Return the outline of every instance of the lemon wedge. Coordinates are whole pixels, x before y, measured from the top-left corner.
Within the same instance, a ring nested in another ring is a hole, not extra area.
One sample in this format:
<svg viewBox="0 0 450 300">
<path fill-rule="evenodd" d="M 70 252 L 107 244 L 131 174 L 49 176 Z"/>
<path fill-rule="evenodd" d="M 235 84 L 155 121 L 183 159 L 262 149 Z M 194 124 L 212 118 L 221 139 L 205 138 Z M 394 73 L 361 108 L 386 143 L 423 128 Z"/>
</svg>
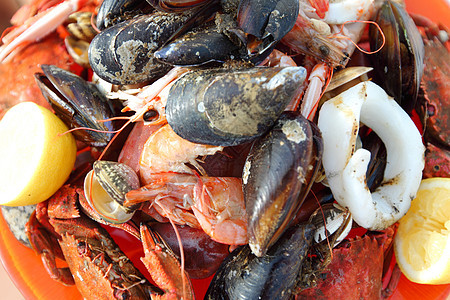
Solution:
<svg viewBox="0 0 450 300">
<path fill-rule="evenodd" d="M 410 210 L 407 213 L 399 222 L 398 232 L 395 239 L 394 246 L 397 262 L 401 270 L 409 280 L 417 283 L 428 284 L 446 284 L 450 283 L 450 178 L 429 178 L 422 181 L 416 197 L 412 202 Z"/>
<path fill-rule="evenodd" d="M 67 179 L 74 165 L 76 156 L 76 142 L 71 134 L 60 135 L 68 130 L 67 126 L 49 110 L 31 102 L 22 102 L 11 108 L 4 116 L 0 123 L 0 204 L 10 206 L 28 205 L 38 203 L 47 199 L 59 189 Z"/>
</svg>

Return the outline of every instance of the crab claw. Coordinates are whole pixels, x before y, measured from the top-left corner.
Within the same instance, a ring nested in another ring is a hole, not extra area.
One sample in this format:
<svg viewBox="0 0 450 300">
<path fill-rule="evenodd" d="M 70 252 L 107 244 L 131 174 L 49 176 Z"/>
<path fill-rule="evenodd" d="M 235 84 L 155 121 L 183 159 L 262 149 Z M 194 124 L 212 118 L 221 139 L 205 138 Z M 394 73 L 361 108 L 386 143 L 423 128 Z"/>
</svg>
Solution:
<svg viewBox="0 0 450 300">
<path fill-rule="evenodd" d="M 10 59 L 24 46 L 34 41 L 41 39 L 50 33 L 63 23 L 69 16 L 71 14 L 79 10 L 88 0 L 67 0 L 38 14 L 30 19 L 21 26 L 18 27 L 2 38 L 3 45 L 0 48 L 0 64 Z"/>
<path fill-rule="evenodd" d="M 177 258 L 173 252 L 164 241 L 159 234 L 155 232 L 150 228 L 142 224 L 140 230 L 145 256 L 141 259 L 146 267 L 155 283 L 164 291 L 164 295 L 153 295 L 152 299 L 195 299 L 193 289 L 187 273 L 182 268 Z"/>
</svg>

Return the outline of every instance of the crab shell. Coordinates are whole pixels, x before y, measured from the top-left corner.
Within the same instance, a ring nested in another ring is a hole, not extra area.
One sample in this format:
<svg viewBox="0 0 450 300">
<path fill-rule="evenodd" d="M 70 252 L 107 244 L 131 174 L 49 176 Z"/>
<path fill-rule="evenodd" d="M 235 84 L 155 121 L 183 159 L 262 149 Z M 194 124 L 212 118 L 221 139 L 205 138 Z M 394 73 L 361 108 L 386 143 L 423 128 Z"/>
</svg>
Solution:
<svg viewBox="0 0 450 300">
<path fill-rule="evenodd" d="M 318 279 L 317 286 L 302 291 L 296 296 L 296 300 L 305 299 L 382 299 L 382 285 L 384 254 L 392 242 L 396 224 L 381 232 L 372 232 L 367 234 L 363 237 L 356 237 L 352 239 L 346 240 L 333 250 L 333 257 L 331 262 L 323 273 L 317 276 Z"/>
</svg>

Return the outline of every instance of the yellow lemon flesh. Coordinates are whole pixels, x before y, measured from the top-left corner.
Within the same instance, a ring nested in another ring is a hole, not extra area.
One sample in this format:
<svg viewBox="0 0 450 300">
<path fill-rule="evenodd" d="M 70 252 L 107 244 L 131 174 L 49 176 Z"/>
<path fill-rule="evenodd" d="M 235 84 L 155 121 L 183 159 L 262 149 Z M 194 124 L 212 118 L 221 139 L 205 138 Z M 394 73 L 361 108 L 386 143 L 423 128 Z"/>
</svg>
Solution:
<svg viewBox="0 0 450 300">
<path fill-rule="evenodd" d="M 0 123 L 0 205 L 14 206 L 35 204 L 47 199 L 52 195 L 62 186 L 69 176 L 75 162 L 76 154 L 76 142 L 71 134 L 60 135 L 68 130 L 67 126 L 49 110 L 31 102 L 23 102 L 12 107 L 4 116 Z"/>
<path fill-rule="evenodd" d="M 407 278 L 413 282 L 425 284 L 446 284 L 450 283 L 450 178 L 432 178 L 423 180 L 422 181 L 416 197 L 412 202 L 411 207 L 407 214 L 400 220 L 397 234 L 395 240 L 394 247 L 398 265 Z"/>
</svg>

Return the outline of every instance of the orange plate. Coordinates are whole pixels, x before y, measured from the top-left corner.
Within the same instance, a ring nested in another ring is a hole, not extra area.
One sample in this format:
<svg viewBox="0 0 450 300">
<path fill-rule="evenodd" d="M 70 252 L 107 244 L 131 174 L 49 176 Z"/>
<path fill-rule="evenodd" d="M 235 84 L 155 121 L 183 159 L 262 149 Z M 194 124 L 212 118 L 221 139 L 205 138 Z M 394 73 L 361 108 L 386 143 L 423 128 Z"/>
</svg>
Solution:
<svg viewBox="0 0 450 300">
<path fill-rule="evenodd" d="M 27 299 L 83 299 L 75 287 L 67 287 L 60 284 L 51 279 L 46 272 L 39 257 L 30 249 L 24 246 L 15 239 L 0 213 L 0 257 L 3 264 L 16 286 Z M 437 299 L 441 300 L 448 299 L 450 295 L 450 285 L 423 285 L 412 283 L 402 275 L 397 289 L 394 293 L 391 299 L 397 300 L 404 299 Z M 406 0 L 408 11 L 424 15 L 436 22 L 441 22 L 450 28 L 450 8 L 448 0 Z M 193 282 L 196 290 L 197 299 L 202 299 L 206 291 L 208 283 L 210 279 L 205 280 L 197 280 Z M 123 249 L 139 267 L 141 252 L 134 249 Z M 115 238 L 125 240 L 129 239 L 128 237 L 120 236 L 113 230 L 112 234 Z M 120 243 L 122 245 L 131 243 Z"/>
</svg>

